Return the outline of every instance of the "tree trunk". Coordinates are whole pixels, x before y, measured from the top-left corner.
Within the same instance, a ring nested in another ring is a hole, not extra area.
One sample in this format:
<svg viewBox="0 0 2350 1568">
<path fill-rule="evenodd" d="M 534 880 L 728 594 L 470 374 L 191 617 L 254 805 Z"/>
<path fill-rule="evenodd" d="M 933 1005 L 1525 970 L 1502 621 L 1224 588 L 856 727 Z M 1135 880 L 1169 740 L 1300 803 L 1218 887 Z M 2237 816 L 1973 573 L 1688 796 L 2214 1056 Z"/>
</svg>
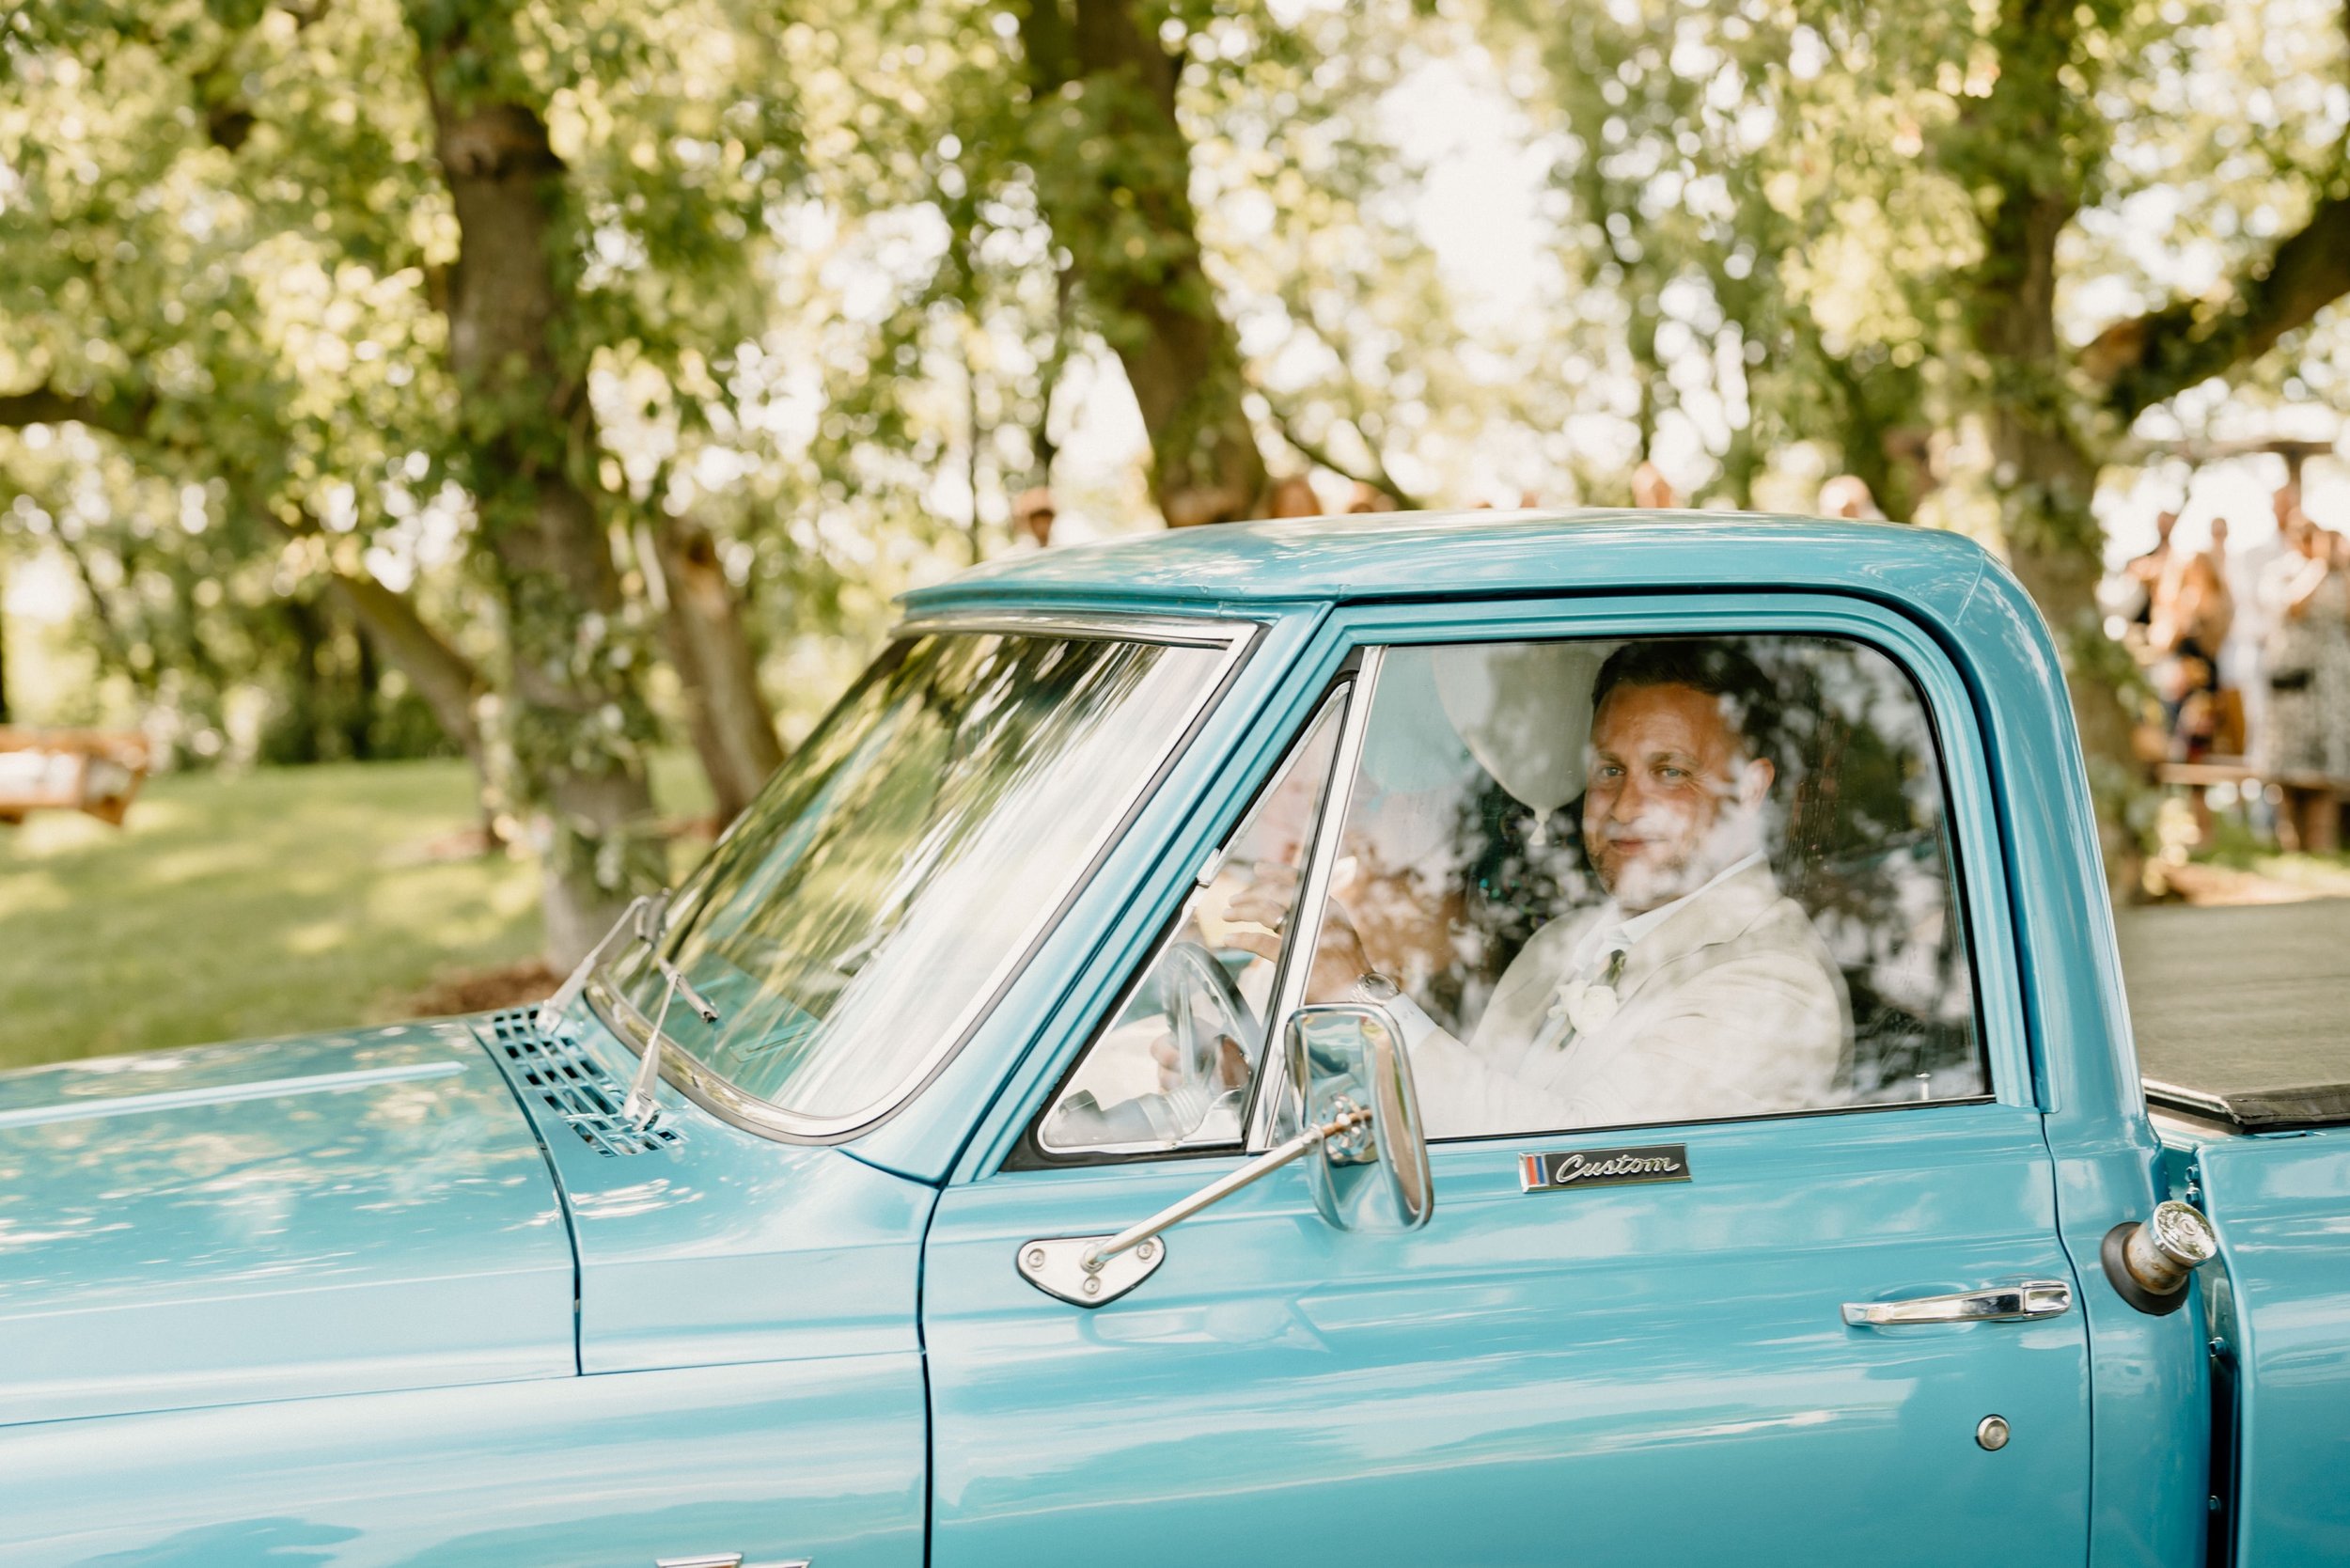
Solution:
<svg viewBox="0 0 2350 1568">
<path fill-rule="evenodd" d="M 409 8 L 432 115 L 436 152 L 453 199 L 461 243 L 446 303 L 450 365 L 459 385 L 463 446 L 481 541 L 506 610 L 514 675 L 512 738 L 521 786 L 545 815 L 544 902 L 549 959 L 558 969 L 577 961 L 634 894 L 661 882 L 662 857 L 640 747 L 652 729 L 625 636 L 622 590 L 596 500 L 579 476 L 593 460 L 595 434 L 578 347 L 564 320 L 571 301 L 556 276 L 565 173 L 524 78 L 511 17 L 502 0 L 412 0 Z"/>
<path fill-rule="evenodd" d="M 758 684 L 756 658 L 732 585 L 728 581 L 710 531 L 690 519 L 673 519 L 654 525 L 650 561 L 668 655 L 679 675 L 688 711 L 689 729 L 710 783 L 721 824 L 734 820 L 783 760 L 773 714 Z"/>
<path fill-rule="evenodd" d="M 488 689 L 475 666 L 422 619 L 409 601 L 369 576 L 330 572 L 326 588 L 386 661 L 403 673 L 434 715 L 445 734 L 463 751 L 487 788 L 489 781 L 485 745 L 478 719 L 478 704 Z"/>
<path fill-rule="evenodd" d="M 1196 213 L 1188 196 L 1189 148 L 1175 111 L 1181 64 L 1136 18 L 1136 0 L 1028 0 L 1021 18 L 1032 101 L 1030 139 L 1041 202 L 1057 239 L 1069 249 L 1078 287 L 1089 301 L 1135 393 L 1152 446 L 1153 498 L 1170 527 L 1228 521 L 1258 515 L 1267 488 L 1265 466 L 1243 401 L 1246 389 L 1236 334 L 1223 316 L 1202 262 Z"/>
<path fill-rule="evenodd" d="M 1984 253 L 1964 289 L 1968 325 L 1989 371 L 1981 400 L 1989 424 L 1996 489 L 2012 565 L 2056 634 L 2089 769 L 2107 878 L 2117 899 L 2137 896 L 2144 859 L 2135 820 L 2146 793 L 2143 770 L 2134 759 L 2130 707 L 2142 682 L 2127 654 L 2105 634 L 2094 592 L 2102 572 L 2102 531 L 2091 507 L 2102 464 L 2080 420 L 2055 321 L 2059 241 L 2077 212 L 2092 149 L 2064 132 L 2080 111 L 2066 75 L 2076 42 L 2077 14 L 2067 0 L 2011 0 L 1995 37 L 2002 69 L 1994 93 L 1965 131 L 1958 161 L 1987 177 L 1998 196 L 1982 215 Z"/>
</svg>

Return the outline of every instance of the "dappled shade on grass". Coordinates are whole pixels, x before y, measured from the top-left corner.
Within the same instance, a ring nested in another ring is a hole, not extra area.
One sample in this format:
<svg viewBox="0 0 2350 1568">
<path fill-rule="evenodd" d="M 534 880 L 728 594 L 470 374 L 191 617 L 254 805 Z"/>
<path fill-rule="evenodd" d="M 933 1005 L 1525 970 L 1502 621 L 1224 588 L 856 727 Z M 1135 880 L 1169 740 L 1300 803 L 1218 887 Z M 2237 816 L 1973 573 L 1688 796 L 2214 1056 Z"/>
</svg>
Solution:
<svg viewBox="0 0 2350 1568">
<path fill-rule="evenodd" d="M 119 830 L 79 817 L 46 815 L 0 833 L 0 1067 L 396 1019 L 449 992 L 451 980 L 525 964 L 541 948 L 538 869 L 529 860 L 474 853 L 478 816 L 469 768 L 454 760 L 259 770 L 249 774 L 167 776 L 152 781 Z M 653 791 L 665 812 L 686 819 L 709 810 L 708 789 L 687 755 L 655 756 Z M 671 846 L 679 869 L 701 854 L 706 840 L 686 834 Z"/>
<path fill-rule="evenodd" d="M 79 817 L 43 816 L 0 837 L 0 1067 L 384 1019 L 443 971 L 516 963 L 540 946 L 536 870 L 526 861 L 450 852 L 475 815 L 470 774 L 462 761 L 338 765 L 157 779 L 119 830 Z"/>
</svg>

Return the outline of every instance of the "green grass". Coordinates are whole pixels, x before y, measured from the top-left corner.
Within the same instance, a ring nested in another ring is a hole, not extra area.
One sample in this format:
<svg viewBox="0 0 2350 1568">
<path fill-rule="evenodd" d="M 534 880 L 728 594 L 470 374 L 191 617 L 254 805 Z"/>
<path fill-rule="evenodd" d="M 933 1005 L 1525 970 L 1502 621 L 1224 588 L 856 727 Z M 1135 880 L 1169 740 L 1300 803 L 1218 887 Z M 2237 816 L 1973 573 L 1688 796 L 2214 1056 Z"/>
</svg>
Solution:
<svg viewBox="0 0 2350 1568">
<path fill-rule="evenodd" d="M 2232 816 L 2220 816 L 2215 820 L 2212 842 L 2198 847 L 2192 855 L 2196 861 L 2264 877 L 2315 896 L 2350 897 L 2350 855 L 2285 854 L 2255 838 L 2245 824 Z"/>
<path fill-rule="evenodd" d="M 463 832 L 476 820 L 470 775 L 462 761 L 335 765 L 152 779 L 119 830 L 70 813 L 39 813 L 0 838 L 0 1067 L 385 1020 L 436 976 L 510 964 L 536 954 L 540 939 L 536 866 L 502 855 L 435 858 L 423 852 L 431 839 Z M 657 792 L 669 811 L 702 809 L 690 758 L 663 758 L 656 769 Z"/>
</svg>

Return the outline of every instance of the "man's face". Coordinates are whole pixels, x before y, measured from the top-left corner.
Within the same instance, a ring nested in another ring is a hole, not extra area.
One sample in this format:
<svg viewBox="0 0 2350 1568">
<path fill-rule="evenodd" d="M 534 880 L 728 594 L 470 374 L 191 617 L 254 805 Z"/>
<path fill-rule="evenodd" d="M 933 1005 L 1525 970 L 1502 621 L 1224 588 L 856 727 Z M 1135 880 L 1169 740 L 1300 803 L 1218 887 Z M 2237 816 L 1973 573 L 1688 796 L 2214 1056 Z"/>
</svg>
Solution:
<svg viewBox="0 0 2350 1568">
<path fill-rule="evenodd" d="M 1583 824 L 1587 851 L 1603 885 L 1627 913 L 1639 914 L 1693 891 L 1720 870 L 1760 847 L 1760 807 L 1774 776 L 1771 762 L 1745 757 L 1745 742 L 1720 699 L 1682 684 L 1617 688 L 1594 716 Z"/>
</svg>

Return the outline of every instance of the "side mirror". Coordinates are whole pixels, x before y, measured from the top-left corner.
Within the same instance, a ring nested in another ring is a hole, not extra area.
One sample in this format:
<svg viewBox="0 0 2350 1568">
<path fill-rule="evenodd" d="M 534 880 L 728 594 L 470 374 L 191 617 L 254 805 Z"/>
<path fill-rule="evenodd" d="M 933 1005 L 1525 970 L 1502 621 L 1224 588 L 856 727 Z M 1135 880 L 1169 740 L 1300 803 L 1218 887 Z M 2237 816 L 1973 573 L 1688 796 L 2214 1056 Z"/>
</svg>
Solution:
<svg viewBox="0 0 2350 1568">
<path fill-rule="evenodd" d="M 1375 1004 L 1349 1003 L 1308 1006 L 1293 1015 L 1287 1030 L 1289 1090 L 1297 1126 L 1329 1125 L 1356 1113 L 1347 1130 L 1325 1138 L 1308 1165 L 1309 1187 L 1318 1210 L 1328 1222 L 1340 1230 L 1378 1231 L 1410 1231 L 1427 1223 L 1434 1207 L 1433 1181 L 1409 1065 L 1402 1049 L 1401 1028 L 1387 1010 Z"/>
<path fill-rule="evenodd" d="M 1292 1162 L 1307 1159 L 1314 1204 L 1330 1224 L 1347 1230 L 1401 1231 L 1425 1224 L 1433 1209 L 1433 1184 L 1409 1067 L 1402 1049 L 1402 1031 L 1390 1013 L 1376 1005 L 1335 1004 L 1300 1009 L 1287 1030 L 1291 1105 L 1300 1129 L 1295 1135 L 1181 1200 L 1113 1235 L 1039 1238 L 1021 1244 L 1015 1259 L 1018 1272 L 1040 1291 L 1073 1305 L 1094 1309 L 1122 1296 L 1156 1271 L 1167 1254 L 1161 1232 Z"/>
</svg>

